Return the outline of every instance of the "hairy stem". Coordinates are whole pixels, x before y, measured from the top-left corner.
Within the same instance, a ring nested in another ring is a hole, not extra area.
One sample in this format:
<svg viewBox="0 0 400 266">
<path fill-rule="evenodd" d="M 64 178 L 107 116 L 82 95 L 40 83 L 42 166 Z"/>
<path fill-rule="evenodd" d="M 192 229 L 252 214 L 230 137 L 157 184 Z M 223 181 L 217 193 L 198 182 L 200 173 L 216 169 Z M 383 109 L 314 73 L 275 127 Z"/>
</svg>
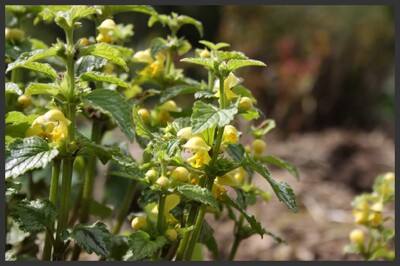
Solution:
<svg viewBox="0 0 400 266">
<path fill-rule="evenodd" d="M 50 187 L 50 194 L 49 199 L 56 207 L 57 203 L 57 195 L 59 179 L 59 175 L 61 162 L 58 158 L 53 160 L 52 175 Z M 51 259 L 51 255 L 52 247 L 56 243 L 53 243 L 54 241 L 53 233 L 54 229 L 54 225 L 53 223 L 50 227 L 51 230 L 47 230 L 42 259 L 47 261 Z"/>
</svg>

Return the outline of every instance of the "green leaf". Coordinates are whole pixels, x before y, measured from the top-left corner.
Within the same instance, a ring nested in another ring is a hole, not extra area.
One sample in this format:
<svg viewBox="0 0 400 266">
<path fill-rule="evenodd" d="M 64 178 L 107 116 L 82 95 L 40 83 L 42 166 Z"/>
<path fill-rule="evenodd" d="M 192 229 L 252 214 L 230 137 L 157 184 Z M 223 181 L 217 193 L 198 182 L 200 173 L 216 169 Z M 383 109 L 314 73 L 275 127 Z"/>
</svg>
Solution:
<svg viewBox="0 0 400 266">
<path fill-rule="evenodd" d="M 7 82 L 5 88 L 6 88 L 6 92 L 13 93 L 18 95 L 22 95 L 23 93 L 22 91 L 16 83 L 11 82 Z"/>
<path fill-rule="evenodd" d="M 102 58 L 91 55 L 87 55 L 89 56 L 84 56 L 79 59 L 78 61 L 78 65 L 75 72 L 76 75 L 79 76 L 84 73 L 89 72 L 90 72 L 96 69 L 100 69 L 102 67 L 107 63 L 107 59 Z"/>
<path fill-rule="evenodd" d="M 129 71 L 125 61 L 123 60 L 122 56 L 118 50 L 114 48 L 110 45 L 105 43 L 99 43 L 97 44 L 90 45 L 87 47 L 83 48 L 81 52 L 81 56 L 91 55 L 103 58 L 108 60 L 124 68 L 125 71 Z"/>
<path fill-rule="evenodd" d="M 60 11 L 56 13 L 55 20 L 56 23 L 65 30 L 73 29 L 75 26 L 75 22 L 90 15 L 95 14 L 98 12 L 96 8 L 92 6 L 91 6 L 74 5 L 72 8 L 66 11 Z"/>
<path fill-rule="evenodd" d="M 215 51 L 225 47 L 229 47 L 230 45 L 230 44 L 222 42 L 215 44 L 211 42 L 205 40 L 201 40 L 198 42 L 206 46 L 207 47 L 211 50 Z"/>
<path fill-rule="evenodd" d="M 298 208 L 297 210 L 295 195 L 292 189 L 287 183 L 283 182 L 279 182 L 275 180 L 271 177 L 269 172 L 266 167 L 258 163 L 247 154 L 245 154 L 244 163 L 248 165 L 248 166 L 256 171 L 267 180 L 270 185 L 274 191 L 276 195 L 280 201 L 283 201 L 288 208 L 294 212 L 297 212 Z"/>
<path fill-rule="evenodd" d="M 227 150 L 230 156 L 237 161 L 240 162 L 242 161 L 245 151 L 245 150 L 242 144 L 238 143 L 239 144 L 229 144 L 227 148 Z"/>
<path fill-rule="evenodd" d="M 271 164 L 281 168 L 285 169 L 291 173 L 298 181 L 300 177 L 296 168 L 296 167 L 287 161 L 281 159 L 277 157 L 269 155 L 262 158 L 260 159 L 264 162 L 268 164 Z"/>
<path fill-rule="evenodd" d="M 240 113 L 240 114 L 245 120 L 250 121 L 254 119 L 258 119 L 260 116 L 259 112 L 257 110 L 253 109 L 251 110 L 249 110 L 244 113 Z"/>
<path fill-rule="evenodd" d="M 112 83 L 125 88 L 129 88 L 129 84 L 116 77 L 112 75 L 100 72 L 97 72 L 93 71 L 95 72 L 87 72 L 82 74 L 79 78 L 80 80 L 87 81 L 96 81 Z"/>
<path fill-rule="evenodd" d="M 258 138 L 266 134 L 270 131 L 276 126 L 275 121 L 271 119 L 268 119 L 264 121 L 256 128 L 252 126 L 251 126 L 249 130 L 253 137 Z"/>
<path fill-rule="evenodd" d="M 33 83 L 31 82 L 25 90 L 25 94 L 30 96 L 31 95 L 43 94 L 48 95 L 57 95 L 59 91 L 59 88 L 57 84 L 53 83 Z"/>
<path fill-rule="evenodd" d="M 158 236 L 154 239 L 151 239 L 149 233 L 142 231 L 138 231 L 133 233 L 130 237 L 128 241 L 129 248 L 131 253 L 127 255 L 125 260 L 130 260 L 128 261 L 137 260 L 141 260 L 145 258 L 152 257 L 154 253 L 160 249 L 168 242 L 165 236 Z"/>
<path fill-rule="evenodd" d="M 215 69 L 214 68 L 213 60 L 210 58 L 184 58 L 179 61 L 184 62 L 185 62 L 189 63 L 202 65 L 211 70 Z"/>
<path fill-rule="evenodd" d="M 200 133 L 206 129 L 211 128 L 215 126 L 222 127 L 230 123 L 234 119 L 234 115 L 238 112 L 237 106 L 231 106 L 225 109 L 221 110 L 216 109 L 211 105 L 205 103 L 201 101 L 194 102 L 193 112 L 191 117 L 192 125 L 192 134 Z"/>
<path fill-rule="evenodd" d="M 227 62 L 227 69 L 230 71 L 237 70 L 235 69 L 241 68 L 247 66 L 265 66 L 267 65 L 262 62 L 257 60 L 247 59 L 231 59 L 231 60 Z"/>
<path fill-rule="evenodd" d="M 217 208 L 218 208 L 218 202 L 212 195 L 210 191 L 197 185 L 190 185 L 186 184 L 186 185 L 179 186 L 175 189 L 174 193 L 176 193 L 188 199 L 188 200 L 192 200 L 203 203 L 212 207 Z"/>
<path fill-rule="evenodd" d="M 37 61 L 44 58 L 52 56 L 54 56 L 57 54 L 58 48 L 54 47 L 50 47 L 52 48 L 44 49 L 40 49 L 29 52 L 25 52 L 20 55 L 15 61 L 9 64 L 8 65 L 6 72 L 10 71 L 15 68 L 20 67 L 24 67 L 25 64 L 31 62 Z"/>
<path fill-rule="evenodd" d="M 138 113 L 139 107 L 138 105 L 134 105 L 132 110 L 133 120 L 136 127 L 136 133 L 140 136 L 146 138 L 151 139 L 155 137 L 146 126 Z"/>
<path fill-rule="evenodd" d="M 80 247 L 90 254 L 94 252 L 98 255 L 105 256 L 107 257 L 110 253 L 111 243 L 111 235 L 107 228 L 105 224 L 99 221 L 98 221 L 93 224 L 77 224 L 73 229 L 69 237 L 75 241 L 79 247 Z"/>
<path fill-rule="evenodd" d="M 129 248 L 128 243 L 127 237 L 126 236 L 118 235 L 113 235 L 111 239 L 112 244 L 111 245 L 111 251 L 109 257 L 108 255 L 108 259 L 111 259 L 117 261 L 122 261 L 123 259 L 123 257 L 127 252 Z"/>
<path fill-rule="evenodd" d="M 202 23 L 188 16 L 183 15 L 179 15 L 177 19 L 177 21 L 179 25 L 190 24 L 194 26 L 195 26 L 199 33 L 202 38 L 203 34 L 203 28 Z"/>
<path fill-rule="evenodd" d="M 5 194 L 6 198 L 6 202 L 9 202 L 10 199 L 20 191 L 22 187 L 22 183 L 14 181 L 9 179 L 5 179 L 5 187 L 6 189 Z"/>
<path fill-rule="evenodd" d="M 238 163 L 232 160 L 233 159 L 223 158 L 218 158 L 212 168 L 211 167 L 207 165 L 205 169 L 206 173 L 210 176 L 222 176 L 231 171 L 232 171 L 240 166 L 240 163 Z"/>
<path fill-rule="evenodd" d="M 6 158 L 5 165 L 5 178 L 11 177 L 15 178 L 33 169 L 45 167 L 53 158 L 57 156 L 59 152 L 56 148 L 52 148 L 46 141 L 40 138 L 36 137 L 29 137 L 31 138 L 19 139 L 15 140 L 9 147 L 10 152 L 10 156 Z"/>
<path fill-rule="evenodd" d="M 224 194 L 222 196 L 223 203 L 224 203 L 238 210 L 243 216 L 250 225 L 252 229 L 262 237 L 264 236 L 265 231 L 262 227 L 260 223 L 256 220 L 254 216 L 249 214 L 244 210 L 234 201 L 228 196 L 229 195 Z"/>
<path fill-rule="evenodd" d="M 156 14 L 156 12 L 152 6 L 146 5 L 105 5 L 101 7 L 102 11 L 101 17 L 107 18 L 117 13 L 126 12 L 138 12 L 147 14 L 152 15 L 152 14 Z"/>
<path fill-rule="evenodd" d="M 178 85 L 173 87 L 172 87 L 165 89 L 167 90 L 162 91 L 160 98 L 160 103 L 162 103 L 174 98 L 175 97 L 179 95 L 195 93 L 195 92 L 199 91 L 199 87 L 197 87 L 189 85 Z"/>
<path fill-rule="evenodd" d="M 11 111 L 6 114 L 5 121 L 6 124 L 10 124 L 17 125 L 25 123 L 29 124 L 33 124 L 31 123 L 39 116 L 36 114 L 32 114 L 28 116 L 27 117 L 24 113 L 16 111 Z"/>
<path fill-rule="evenodd" d="M 87 95 L 82 97 L 82 102 L 86 104 L 90 105 L 104 113 L 109 114 L 116 122 L 122 131 L 127 137 L 132 142 L 134 138 L 133 126 L 134 128 L 131 111 L 131 106 L 118 92 L 110 90 L 104 89 L 97 89 L 92 91 Z"/>
<path fill-rule="evenodd" d="M 233 59 L 248 59 L 248 58 L 244 53 L 237 51 L 217 51 L 217 57 L 221 60 L 225 61 Z"/>
<path fill-rule="evenodd" d="M 16 68 L 20 67 L 28 69 L 42 73 L 46 75 L 55 79 L 58 77 L 56 70 L 52 68 L 49 64 L 45 63 L 31 62 L 27 62 L 19 64 L 18 64 L 13 67 L 13 69 Z"/>
<path fill-rule="evenodd" d="M 11 207 L 11 215 L 15 221 L 19 224 L 20 229 L 26 232 L 36 232 L 41 230 L 47 227 L 50 228 L 50 227 L 56 219 L 57 213 L 55 206 L 49 201 L 45 199 L 39 199 L 32 201 L 24 200 L 15 205 Z"/>
</svg>

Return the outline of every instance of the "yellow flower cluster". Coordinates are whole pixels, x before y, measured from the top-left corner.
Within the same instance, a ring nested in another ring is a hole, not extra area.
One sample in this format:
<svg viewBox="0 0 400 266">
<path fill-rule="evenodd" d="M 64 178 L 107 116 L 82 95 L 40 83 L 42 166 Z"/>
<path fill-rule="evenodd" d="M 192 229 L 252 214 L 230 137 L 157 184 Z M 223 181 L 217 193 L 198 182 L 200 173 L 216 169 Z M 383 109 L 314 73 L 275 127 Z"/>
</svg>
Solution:
<svg viewBox="0 0 400 266">
<path fill-rule="evenodd" d="M 238 78 L 231 72 L 228 77 L 224 80 L 224 89 L 225 95 L 228 100 L 233 98 L 237 98 L 240 97 L 230 90 L 235 86 L 239 84 L 240 80 L 239 78 Z M 217 92 L 214 96 L 218 98 L 220 98 L 219 86 L 219 82 L 218 79 L 215 85 L 215 90 L 216 88 Z"/>
<path fill-rule="evenodd" d="M 139 72 L 140 75 L 149 76 L 153 77 L 156 76 L 164 70 L 164 64 L 166 59 L 165 55 L 161 52 L 160 52 L 155 55 L 155 60 L 151 55 L 150 49 L 145 49 L 147 50 L 136 52 L 133 56 L 133 61 L 142 63 L 146 63 L 147 65 L 144 69 Z"/>
<path fill-rule="evenodd" d="M 189 149 L 189 151 L 194 153 L 194 156 L 193 156 L 187 160 L 191 165 L 191 166 L 195 168 L 199 168 L 203 166 L 204 165 L 208 165 L 211 160 L 211 158 L 208 153 L 208 152 L 211 148 L 212 147 L 208 146 L 204 139 L 199 136 L 192 136 L 183 147 Z"/>
<path fill-rule="evenodd" d="M 68 135 L 68 127 L 71 122 L 67 119 L 61 111 L 57 109 L 53 109 L 44 114 L 45 115 L 40 116 L 34 120 L 31 127 L 25 133 L 26 137 L 37 136 L 51 142 L 55 142 L 57 143 L 65 139 Z"/>
<path fill-rule="evenodd" d="M 99 33 L 96 39 L 97 42 L 101 42 L 110 43 L 114 41 L 113 35 L 113 31 L 116 27 L 116 26 L 115 22 L 111 19 L 107 19 L 103 21 L 97 29 L 98 29 Z"/>
</svg>

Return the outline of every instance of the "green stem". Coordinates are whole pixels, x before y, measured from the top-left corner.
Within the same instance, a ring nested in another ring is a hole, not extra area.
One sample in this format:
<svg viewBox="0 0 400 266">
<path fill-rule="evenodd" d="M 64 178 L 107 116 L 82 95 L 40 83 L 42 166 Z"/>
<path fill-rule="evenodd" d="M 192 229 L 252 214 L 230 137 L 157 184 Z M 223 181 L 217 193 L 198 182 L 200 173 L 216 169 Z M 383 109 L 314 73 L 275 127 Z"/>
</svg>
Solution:
<svg viewBox="0 0 400 266">
<path fill-rule="evenodd" d="M 233 260 L 235 256 L 239 245 L 242 239 L 241 238 L 239 234 L 240 231 L 243 224 L 244 218 L 242 214 L 241 213 L 239 221 L 236 226 L 235 239 L 233 244 L 229 255 L 228 260 L 233 261 Z"/>
<path fill-rule="evenodd" d="M 137 182 L 131 179 L 126 193 L 122 203 L 122 206 L 118 214 L 116 223 L 113 228 L 112 230 L 112 234 L 115 235 L 119 233 L 123 223 L 125 220 L 130 206 L 133 200 L 135 194 L 137 190 Z"/>
<path fill-rule="evenodd" d="M 82 208 L 80 214 L 80 220 L 79 218 L 80 223 L 87 223 L 89 217 L 90 211 L 90 206 L 92 201 L 95 175 L 96 166 L 97 160 L 96 156 L 91 156 L 88 158 L 88 162 L 86 170 L 83 188 L 82 201 Z M 102 136 L 102 121 L 96 120 L 93 121 L 91 139 L 94 143 L 99 144 L 101 140 Z M 71 260 L 78 260 L 81 250 L 77 244 L 74 248 L 73 256 L 72 256 Z"/>
<path fill-rule="evenodd" d="M 59 179 L 59 174 L 61 162 L 59 159 L 54 159 L 53 162 L 52 175 L 50 187 L 50 194 L 49 199 L 55 206 L 57 202 L 57 194 Z M 53 239 L 52 233 L 54 229 L 54 225 L 53 223 L 50 227 L 51 230 L 48 230 L 46 236 L 42 259 L 47 261 L 51 259 L 52 244 L 52 237 Z"/>
<path fill-rule="evenodd" d="M 165 230 L 166 225 L 165 214 L 164 216 L 165 203 L 166 195 L 165 194 L 161 194 L 159 198 L 158 208 L 157 227 L 159 234 L 163 234 Z"/>
<path fill-rule="evenodd" d="M 168 50 L 166 61 L 165 73 L 164 71 L 165 76 L 168 76 L 170 73 L 171 66 L 173 58 L 173 54 L 174 55 L 172 51 Z"/>
<path fill-rule="evenodd" d="M 222 78 L 220 78 L 220 84 L 219 88 L 220 96 L 220 109 L 222 109 L 226 108 L 226 97 L 224 87 L 224 79 Z"/>
<path fill-rule="evenodd" d="M 214 83 L 215 76 L 214 72 L 210 71 L 208 71 L 208 88 L 211 92 L 212 91 L 214 86 L 213 87 Z"/>
<path fill-rule="evenodd" d="M 173 259 L 173 257 L 174 257 L 179 245 L 179 241 L 178 243 L 177 241 L 173 243 L 168 251 L 167 255 L 166 255 L 164 260 L 167 261 L 169 261 Z"/>
<path fill-rule="evenodd" d="M 56 245 L 53 257 L 56 260 L 62 260 L 66 249 L 65 243 L 61 237 L 63 233 L 67 228 L 68 218 L 71 202 L 71 187 L 74 159 L 73 156 L 63 159 L 62 179 L 59 214 L 56 238 Z M 68 134 L 70 142 L 75 142 L 76 110 L 76 103 L 74 102 L 75 92 L 74 60 L 73 58 L 74 54 L 73 41 L 73 27 L 65 32 L 67 41 L 67 76 L 69 83 L 69 91 L 65 111 L 66 117 L 71 122 L 68 128 Z"/>
<path fill-rule="evenodd" d="M 73 158 L 67 158 L 63 160 L 62 171 L 62 182 L 60 196 L 60 203 L 58 223 L 57 230 L 55 251 L 53 255 L 54 260 L 63 260 L 63 255 L 61 252 L 63 248 L 64 244 L 63 240 L 61 238 L 62 234 L 67 227 L 68 218 L 69 210 L 71 199 L 71 186 L 73 167 L 73 162 L 74 162 Z"/>
</svg>

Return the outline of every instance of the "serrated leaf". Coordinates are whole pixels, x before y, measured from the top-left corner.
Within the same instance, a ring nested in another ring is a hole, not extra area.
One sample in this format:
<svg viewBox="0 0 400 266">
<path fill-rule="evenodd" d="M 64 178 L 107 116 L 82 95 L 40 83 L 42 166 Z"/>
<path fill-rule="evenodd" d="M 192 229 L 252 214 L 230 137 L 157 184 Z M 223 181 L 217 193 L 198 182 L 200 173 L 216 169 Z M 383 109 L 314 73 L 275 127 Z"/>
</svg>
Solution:
<svg viewBox="0 0 400 266">
<path fill-rule="evenodd" d="M 151 239 L 149 233 L 142 231 L 137 231 L 131 235 L 128 241 L 129 248 L 131 253 L 126 256 L 126 260 L 141 260 L 145 258 L 150 257 L 156 252 L 160 249 L 168 242 L 165 236 L 158 236 L 154 239 Z"/>
<path fill-rule="evenodd" d="M 87 47 L 83 48 L 81 52 L 81 56 L 91 55 L 103 58 L 108 60 L 124 68 L 125 71 L 129 71 L 125 61 L 123 60 L 122 56 L 118 50 L 114 48 L 110 45 L 106 43 L 98 43 L 96 44 L 90 45 Z"/>
<path fill-rule="evenodd" d="M 30 96 L 31 95 L 43 94 L 48 95 L 57 95 L 59 91 L 59 90 L 58 86 L 54 83 L 33 83 L 31 82 L 25 90 L 25 94 Z"/>
<path fill-rule="evenodd" d="M 93 224 L 77 224 L 73 229 L 69 237 L 75 241 L 79 247 L 80 247 L 90 254 L 94 252 L 98 255 L 104 256 L 108 256 L 110 254 L 111 242 L 111 235 L 107 228 L 105 224 L 99 221 L 98 221 Z"/>
<path fill-rule="evenodd" d="M 260 116 L 259 112 L 257 110 L 253 109 L 252 109 L 250 110 L 249 110 L 243 113 L 240 113 L 240 114 L 245 120 L 250 121 L 254 119 L 258 119 Z"/>
<path fill-rule="evenodd" d="M 9 179 L 5 179 L 5 184 L 6 192 L 5 190 L 6 202 L 8 202 L 11 198 L 11 197 L 18 193 L 21 189 L 22 188 L 22 184 L 19 182 L 14 181 Z"/>
<path fill-rule="evenodd" d="M 233 59 L 248 59 L 248 58 L 244 53 L 237 51 L 217 51 L 217 57 L 221 60 L 225 61 Z"/>
<path fill-rule="evenodd" d="M 90 205 L 90 211 L 89 209 L 90 214 L 97 216 L 98 216 L 103 219 L 111 216 L 111 215 L 113 211 L 110 207 L 100 203 L 92 199 Z"/>
<path fill-rule="evenodd" d="M 247 66 L 265 66 L 267 65 L 262 62 L 257 60 L 247 59 L 232 59 L 227 62 L 227 69 L 230 71 L 237 70 L 235 69 L 241 68 Z"/>
<path fill-rule="evenodd" d="M 6 92 L 13 93 L 18 95 L 22 95 L 23 92 L 22 91 L 16 83 L 11 82 L 7 82 L 5 88 L 6 88 Z"/>
<path fill-rule="evenodd" d="M 281 159 L 275 156 L 273 156 L 269 155 L 269 156 L 262 157 L 262 161 L 268 164 L 271 164 L 287 170 L 288 171 L 298 180 L 300 178 L 297 170 L 295 166 L 287 161 Z"/>
<path fill-rule="evenodd" d="M 162 91 L 160 98 L 160 103 L 162 103 L 174 98 L 175 97 L 179 95 L 195 93 L 196 92 L 201 88 L 189 85 L 178 85 L 173 87 L 172 87 L 165 89 L 167 90 Z"/>
<path fill-rule="evenodd" d="M 138 105 L 134 105 L 132 110 L 133 120 L 136 127 L 136 132 L 139 136 L 150 139 L 154 138 L 154 136 L 146 126 L 138 113 L 139 107 Z"/>
<path fill-rule="evenodd" d="M 20 139 L 15 140 L 9 147 L 10 152 L 10 156 L 6 158 L 5 167 L 5 178 L 11 177 L 15 178 L 33 169 L 45 167 L 53 158 L 57 156 L 59 152 L 56 148 L 51 147 L 46 141 L 40 138 L 36 137 L 30 137 L 22 140 Z"/>
<path fill-rule="evenodd" d="M 129 84 L 125 82 L 117 77 L 112 75 L 100 72 L 92 71 L 94 72 L 87 72 L 82 74 L 79 78 L 80 80 L 87 81 L 95 81 L 106 82 L 118 85 L 118 86 L 126 88 L 129 88 Z"/>
<path fill-rule="evenodd" d="M 230 45 L 230 44 L 222 42 L 215 44 L 211 42 L 205 40 L 201 40 L 198 42 L 204 45 L 210 49 L 211 50 L 218 50 L 225 47 L 229 47 Z"/>
<path fill-rule="evenodd" d="M 214 93 L 210 91 L 203 90 L 196 92 L 194 95 L 195 99 L 204 98 L 210 98 L 214 97 L 215 93 Z"/>
<path fill-rule="evenodd" d="M 55 47 L 50 47 L 52 48 L 44 49 L 40 49 L 29 52 L 25 52 L 20 55 L 15 61 L 9 64 L 7 68 L 6 73 L 11 70 L 18 67 L 23 67 L 27 63 L 36 61 L 47 57 L 54 56 L 57 54 L 57 50 L 59 50 Z"/>
<path fill-rule="evenodd" d="M 242 161 L 245 150 L 242 144 L 238 143 L 239 144 L 229 144 L 227 148 L 227 150 L 230 156 L 237 161 L 240 162 Z"/>
<path fill-rule="evenodd" d="M 112 259 L 116 261 L 122 261 L 123 257 L 127 252 L 129 248 L 128 243 L 127 237 L 126 236 L 118 235 L 113 235 L 111 239 L 112 244 L 111 245 L 111 251 L 109 256 L 108 259 Z"/>
<path fill-rule="evenodd" d="M 75 27 L 75 22 L 90 15 L 97 13 L 97 9 L 96 8 L 92 6 L 74 5 L 72 8 L 66 11 L 61 11 L 57 12 L 54 20 L 59 26 L 66 30 L 71 29 Z"/>
<path fill-rule="evenodd" d="M 237 163 L 231 159 L 225 158 L 219 158 L 212 167 L 206 166 L 205 170 L 208 175 L 211 176 L 219 176 L 221 177 L 227 173 L 231 171 L 232 171 L 240 166 L 240 163 Z"/>
<path fill-rule="evenodd" d="M 227 195 L 223 193 L 222 198 L 223 202 L 228 205 L 238 210 L 243 216 L 250 225 L 252 229 L 262 237 L 264 236 L 265 231 L 262 227 L 260 223 L 256 220 L 254 216 L 249 214 L 244 210 L 234 201 Z"/>
<path fill-rule="evenodd" d="M 81 98 L 83 103 L 88 104 L 101 111 L 101 112 L 109 114 L 116 122 L 122 131 L 127 137 L 132 142 L 134 138 L 133 126 L 134 127 L 131 110 L 131 106 L 118 92 L 110 90 L 104 89 L 96 89 Z"/>
<path fill-rule="evenodd" d="M 192 134 L 200 133 L 206 129 L 211 128 L 215 126 L 222 127 L 228 124 L 233 120 L 235 115 L 238 111 L 237 106 L 231 106 L 225 109 L 218 110 L 211 105 L 205 103 L 201 101 L 194 102 L 193 112 L 191 117 L 192 125 Z"/>
<path fill-rule="evenodd" d="M 16 64 L 12 69 L 20 67 L 28 69 L 42 73 L 46 75 L 55 79 L 58 77 L 56 70 L 51 67 L 48 63 L 29 62 L 24 62 L 26 63 Z"/>
<path fill-rule="evenodd" d="M 294 212 L 297 212 L 298 208 L 297 210 L 295 195 L 291 187 L 287 183 L 283 182 L 279 182 L 273 179 L 270 174 L 266 167 L 258 163 L 247 154 L 245 154 L 244 161 L 248 166 L 256 171 L 267 180 L 270 185 L 274 191 L 279 200 L 283 202 L 288 208 Z"/>
<path fill-rule="evenodd" d="M 11 215 L 15 221 L 19 224 L 20 229 L 26 232 L 36 232 L 41 230 L 47 227 L 50 228 L 57 216 L 57 212 L 55 207 L 49 200 L 43 199 L 39 199 L 32 201 L 24 200 L 15 205 L 11 207 Z"/>
<path fill-rule="evenodd" d="M 78 65 L 76 69 L 75 70 L 77 76 L 79 76 L 84 73 L 99 69 L 104 66 L 107 62 L 107 59 L 102 58 L 91 55 L 86 56 L 80 57 L 77 63 Z"/>
<path fill-rule="evenodd" d="M 184 197 L 190 200 L 192 200 L 203 203 L 210 206 L 214 208 L 218 208 L 218 202 L 212 195 L 210 191 L 197 185 L 190 185 L 186 185 L 178 186 L 175 190 L 174 194 L 175 193 Z"/>
<path fill-rule="evenodd" d="M 213 70 L 214 66 L 213 64 L 213 60 L 210 58 L 184 58 L 179 61 L 184 62 L 185 62 L 189 63 L 202 65 L 211 70 Z"/>
</svg>

